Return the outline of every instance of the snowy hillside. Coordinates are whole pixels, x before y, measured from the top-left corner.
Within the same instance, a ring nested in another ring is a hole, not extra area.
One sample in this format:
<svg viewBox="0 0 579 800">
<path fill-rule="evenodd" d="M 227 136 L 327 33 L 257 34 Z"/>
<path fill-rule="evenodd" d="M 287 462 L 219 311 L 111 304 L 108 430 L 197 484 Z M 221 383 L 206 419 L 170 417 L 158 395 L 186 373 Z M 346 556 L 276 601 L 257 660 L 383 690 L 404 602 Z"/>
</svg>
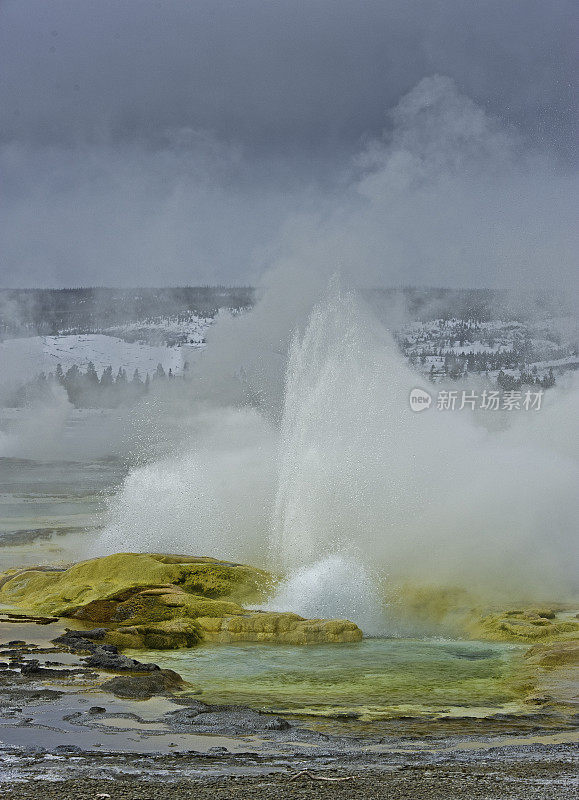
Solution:
<svg viewBox="0 0 579 800">
<path fill-rule="evenodd" d="M 137 341 L 150 344 L 163 343 L 169 346 L 185 344 L 195 347 L 200 347 L 204 345 L 206 332 L 209 326 L 213 324 L 215 318 L 209 317 L 201 317 L 191 313 L 174 315 L 150 317 L 137 323 L 127 323 L 120 325 L 110 326 L 102 331 L 106 334 L 119 337 L 127 341 Z"/>
<path fill-rule="evenodd" d="M 117 337 L 99 334 L 75 335 L 32 337 L 5 340 L 0 343 L 0 370 L 7 375 L 16 368 L 19 378 L 31 378 L 41 372 L 54 373 L 59 363 L 65 371 L 74 365 L 85 370 L 91 360 L 99 374 L 110 365 L 115 373 L 121 368 L 131 374 L 136 368 L 144 375 L 153 372 L 160 362 L 167 372 L 170 367 L 175 374 L 182 370 L 183 360 L 181 347 L 154 346 L 138 342 L 129 342 Z"/>
<path fill-rule="evenodd" d="M 401 349 L 412 365 L 433 380 L 445 377 L 459 378 L 468 373 L 484 374 L 496 379 L 500 373 L 518 378 L 527 375 L 533 380 L 546 378 L 551 369 L 557 374 L 579 368 L 579 357 L 577 347 L 578 334 L 568 326 L 564 336 L 560 331 L 560 320 L 554 319 L 536 323 L 506 320 L 480 321 L 451 318 L 411 322 L 395 334 Z"/>
<path fill-rule="evenodd" d="M 44 377 L 66 383 L 69 399 L 77 405 L 87 402 L 87 388 L 81 385 L 91 363 L 94 367 L 90 380 L 105 389 L 97 403 L 132 402 L 147 389 L 139 383 L 153 377 L 159 364 L 169 377 L 182 375 L 192 353 L 205 347 L 208 328 L 218 322 L 221 314 L 244 313 L 245 309 L 218 309 L 212 316 L 185 309 L 167 314 L 143 314 L 136 320 L 128 319 L 94 329 L 92 325 L 83 331 L 68 326 L 58 327 L 58 335 L 9 336 L 0 342 L 0 402 L 21 404 L 28 402 L 30 382 L 34 398 Z M 432 381 L 463 379 L 468 374 L 480 375 L 504 388 L 516 388 L 516 384 L 539 384 L 547 388 L 555 383 L 558 375 L 579 368 L 577 326 L 568 319 L 546 318 L 534 322 L 509 319 L 471 319 L 464 315 L 432 319 L 417 319 L 402 326 L 395 334 L 401 351 L 414 369 Z M 139 372 L 131 389 L 125 390 L 127 382 L 133 380 L 135 369 Z M 113 383 L 117 386 L 116 394 L 107 388 Z"/>
</svg>

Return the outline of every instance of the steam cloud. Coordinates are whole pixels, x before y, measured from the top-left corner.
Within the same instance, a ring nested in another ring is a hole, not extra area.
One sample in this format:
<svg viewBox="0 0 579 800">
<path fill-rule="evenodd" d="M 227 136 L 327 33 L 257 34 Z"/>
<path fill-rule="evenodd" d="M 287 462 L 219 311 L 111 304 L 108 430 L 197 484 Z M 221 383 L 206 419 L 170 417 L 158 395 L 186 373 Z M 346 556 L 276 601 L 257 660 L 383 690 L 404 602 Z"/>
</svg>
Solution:
<svg viewBox="0 0 579 800">
<path fill-rule="evenodd" d="M 169 285 L 253 283 L 276 257 L 277 232 L 286 218 L 302 214 L 287 230 L 293 242 L 298 229 L 333 220 L 338 229 L 349 228 L 357 208 L 359 237 L 380 280 L 462 286 L 491 285 L 506 272 L 507 247 L 534 282 L 550 270 L 570 276 L 569 215 L 576 184 L 571 175 L 575 145 L 572 84 L 574 78 L 573 5 L 569 0 L 526 0 L 525 5 L 493 0 L 481 4 L 442 0 L 427 6 L 417 0 L 368 0 L 355 6 L 348 0 L 311 0 L 307 4 L 254 0 L 232 5 L 228 0 L 175 0 L 165 8 L 153 0 L 86 0 L 82 4 L 63 0 L 0 3 L 0 170 L 3 176 L 3 224 L 0 233 L 0 272 L 4 286 L 141 285 Z M 454 122 L 452 141 L 465 158 L 475 154 L 483 137 L 490 147 L 503 147 L 484 114 L 460 109 L 469 103 L 432 79 L 402 102 L 394 119 L 383 116 L 425 76 L 444 74 L 491 115 L 508 121 L 521 138 L 518 156 L 512 149 L 487 173 L 479 152 L 473 160 L 471 180 L 464 162 L 461 181 L 420 188 L 425 154 L 430 160 L 427 172 L 445 167 L 434 153 Z M 336 250 L 345 245 L 344 258 L 357 265 L 359 243 L 336 230 Z M 356 167 L 350 161 L 365 140 L 379 140 L 384 125 L 393 141 L 368 147 Z M 548 155 L 527 157 L 523 153 L 537 149 Z M 472 222 L 482 210 L 478 236 Z"/>
<path fill-rule="evenodd" d="M 262 300 L 250 314 L 218 323 L 200 363 L 188 412 L 192 421 L 180 454 L 131 472 L 111 510 L 110 524 L 99 545 L 99 550 L 170 550 L 256 561 L 290 573 L 301 586 L 326 573 L 327 558 L 350 559 L 370 586 L 384 579 L 465 586 L 485 594 L 519 596 L 532 588 L 537 595 L 563 596 L 573 587 L 572 538 L 575 526 L 578 465 L 569 447 L 577 417 L 570 412 L 578 394 L 576 384 L 553 393 L 541 414 L 523 416 L 500 431 L 490 430 L 462 414 L 411 414 L 407 393 L 421 381 L 404 363 L 387 328 L 399 323 L 402 311 L 393 307 L 386 328 L 349 293 L 326 285 L 338 267 L 345 285 L 371 284 L 386 267 L 393 282 L 402 278 L 405 266 L 456 279 L 481 273 L 511 291 L 545 273 L 545 263 L 552 265 L 555 284 L 568 292 L 572 287 L 567 197 L 569 180 L 552 172 L 542 158 L 521 152 L 513 135 L 457 91 L 451 80 L 436 77 L 422 81 L 392 112 L 395 127 L 390 138 L 369 144 L 358 160 L 357 172 L 339 204 L 288 224 L 278 248 L 278 260 L 266 279 Z"/>
</svg>

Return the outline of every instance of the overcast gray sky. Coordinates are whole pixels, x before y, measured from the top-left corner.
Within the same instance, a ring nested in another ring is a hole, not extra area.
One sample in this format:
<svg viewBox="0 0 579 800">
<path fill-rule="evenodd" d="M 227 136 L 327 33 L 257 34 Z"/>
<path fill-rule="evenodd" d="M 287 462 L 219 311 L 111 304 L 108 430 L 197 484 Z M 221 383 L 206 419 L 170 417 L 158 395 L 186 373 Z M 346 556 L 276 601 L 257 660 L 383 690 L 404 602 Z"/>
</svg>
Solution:
<svg viewBox="0 0 579 800">
<path fill-rule="evenodd" d="M 331 240 L 323 258 L 334 252 L 337 226 L 348 231 L 348 258 L 354 262 L 360 240 L 373 242 L 369 272 L 372 280 L 492 286 L 505 260 L 521 247 L 511 240 L 501 256 L 499 242 L 489 242 L 492 265 L 484 263 L 485 242 L 469 238 L 469 221 L 462 220 L 461 257 L 439 245 L 449 234 L 448 218 L 458 183 L 466 196 L 483 197 L 486 210 L 497 206 L 497 187 L 479 180 L 496 168 L 502 204 L 526 194 L 509 227 L 522 217 L 541 227 L 564 282 L 572 276 L 572 217 L 567 211 L 577 185 L 574 160 L 575 112 L 573 82 L 574 3 L 561 0 L 203 0 L 5 0 L 0 3 L 0 157 L 2 205 L 0 236 L 0 284 L 5 286 L 158 285 L 255 282 L 268 264 L 291 250 L 294 255 Z M 412 218 L 416 204 L 410 181 L 394 205 L 407 208 L 404 224 L 392 224 L 392 169 L 402 153 L 418 158 L 426 169 L 421 216 Z M 423 226 L 443 197 L 448 219 L 430 227 L 420 249 L 410 253 L 403 240 Z M 440 159 L 459 105 L 465 123 L 455 144 L 459 150 L 468 141 L 463 160 Z M 422 79 L 440 75 L 452 81 L 426 84 L 428 98 L 415 92 Z M 549 255 L 546 251 L 528 268 L 535 276 Z M 472 123 L 485 117 L 484 134 L 472 135 Z M 431 265 L 421 263 L 432 248 L 438 252 Z M 508 166 L 499 165 L 503 149 L 510 152 Z M 409 114 L 405 96 L 417 99 Z M 483 213 L 474 202 L 472 222 Z M 497 221 L 486 221 L 490 237 Z M 496 148 L 496 129 L 505 140 Z"/>
</svg>

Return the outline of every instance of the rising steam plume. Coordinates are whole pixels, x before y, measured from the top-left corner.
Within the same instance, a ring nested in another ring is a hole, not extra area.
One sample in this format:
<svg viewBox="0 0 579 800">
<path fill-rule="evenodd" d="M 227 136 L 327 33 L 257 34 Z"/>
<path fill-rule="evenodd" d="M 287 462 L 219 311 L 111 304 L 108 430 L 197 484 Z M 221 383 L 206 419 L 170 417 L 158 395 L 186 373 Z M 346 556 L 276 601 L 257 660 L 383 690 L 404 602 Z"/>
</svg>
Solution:
<svg viewBox="0 0 579 800">
<path fill-rule="evenodd" d="M 573 588 L 572 540 L 576 522 L 577 463 L 570 449 L 577 384 L 552 392 L 540 413 L 521 415 L 495 431 L 467 414 L 412 413 L 407 400 L 411 389 L 422 382 L 402 360 L 391 334 L 405 312 L 396 307 L 380 322 L 354 293 L 327 284 L 337 269 L 345 287 L 374 282 L 380 268 L 397 281 L 406 263 L 456 281 L 466 260 L 469 274 L 488 268 L 488 278 L 516 294 L 518 285 L 537 279 L 547 260 L 554 265 L 554 285 L 574 291 L 567 248 L 571 236 L 562 192 L 569 180 L 555 177 L 541 158 L 520 154 L 517 139 L 459 93 L 449 80 L 434 78 L 423 82 L 394 110 L 394 134 L 365 150 L 344 200 L 317 217 L 290 221 L 279 243 L 275 266 L 265 279 L 261 300 L 249 314 L 218 322 L 203 358 L 193 366 L 196 376 L 186 410 L 188 426 L 177 453 L 131 472 L 112 506 L 109 525 L 98 544 L 97 550 L 171 550 L 257 562 L 311 587 L 310 602 L 300 593 L 309 613 L 344 613 L 344 598 L 334 591 L 313 591 L 354 574 L 372 594 L 407 581 L 466 587 L 487 597 L 520 596 L 531 590 L 538 596 L 565 597 Z M 540 193 L 539 182 L 550 173 L 551 197 Z M 364 619 L 375 612 L 375 598 L 357 612 Z M 541 221 L 541 242 L 535 228 Z"/>
<path fill-rule="evenodd" d="M 349 572 L 352 585 L 401 584 L 405 582 L 458 586 L 486 595 L 520 597 L 531 587 L 539 596 L 564 596 L 571 591 L 574 571 L 571 563 L 574 497 L 579 473 L 557 430 L 563 419 L 560 408 L 572 402 L 576 392 L 554 397 L 539 416 L 526 416 L 505 430 L 492 432 L 465 414 L 431 412 L 418 415 L 409 410 L 408 395 L 419 379 L 404 363 L 390 334 L 350 295 L 335 291 L 314 307 L 303 332 L 295 335 L 290 349 L 281 424 L 277 426 L 256 408 L 203 410 L 199 407 L 199 438 L 182 454 L 132 472 L 113 508 L 111 524 L 100 545 L 108 549 L 175 550 L 256 562 L 287 575 L 297 575 L 298 584 L 315 586 L 333 574 L 332 586 L 343 586 Z M 344 613 L 344 607 L 328 609 L 328 586 L 322 596 L 318 591 L 318 613 Z M 298 602 L 312 613 L 316 610 L 302 592 Z"/>
</svg>

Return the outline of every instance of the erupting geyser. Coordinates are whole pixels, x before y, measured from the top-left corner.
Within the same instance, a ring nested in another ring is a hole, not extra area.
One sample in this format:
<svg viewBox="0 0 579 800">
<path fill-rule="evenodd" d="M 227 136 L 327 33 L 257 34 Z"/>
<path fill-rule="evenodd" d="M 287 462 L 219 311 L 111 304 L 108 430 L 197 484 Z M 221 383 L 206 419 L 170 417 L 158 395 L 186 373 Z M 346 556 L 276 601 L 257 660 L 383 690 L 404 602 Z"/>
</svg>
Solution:
<svg viewBox="0 0 579 800">
<path fill-rule="evenodd" d="M 558 413 L 558 406 L 574 401 L 573 390 L 552 395 L 540 413 L 520 414 L 499 431 L 475 421 L 470 410 L 414 414 L 408 405 L 409 390 L 424 383 L 404 362 L 390 333 L 351 295 L 337 292 L 314 306 L 304 331 L 294 333 L 289 352 L 281 422 L 278 426 L 265 411 L 254 405 L 235 409 L 222 397 L 208 410 L 206 382 L 203 399 L 192 398 L 191 407 L 198 418 L 195 441 L 189 441 L 183 453 L 133 471 L 112 506 L 110 523 L 99 544 L 99 551 L 138 550 L 175 551 L 252 561 L 287 575 L 271 605 L 311 616 L 346 616 L 376 630 L 385 587 L 408 583 L 462 587 L 489 596 L 527 597 L 531 586 L 535 596 L 564 597 L 571 588 L 575 495 L 579 474 L 566 445 L 572 434 L 559 428 L 574 417 Z M 239 322 L 241 339 L 255 311 Z"/>
<path fill-rule="evenodd" d="M 290 349 L 278 459 L 278 475 L 272 531 L 272 555 L 286 572 L 334 551 L 357 550 L 369 556 L 375 541 L 416 515 L 426 483 L 418 478 L 422 470 L 412 443 L 412 433 L 423 426 L 408 407 L 408 385 L 414 379 L 398 355 L 390 334 L 364 313 L 352 296 L 338 293 L 314 308 L 303 336 L 295 335 Z"/>
</svg>

